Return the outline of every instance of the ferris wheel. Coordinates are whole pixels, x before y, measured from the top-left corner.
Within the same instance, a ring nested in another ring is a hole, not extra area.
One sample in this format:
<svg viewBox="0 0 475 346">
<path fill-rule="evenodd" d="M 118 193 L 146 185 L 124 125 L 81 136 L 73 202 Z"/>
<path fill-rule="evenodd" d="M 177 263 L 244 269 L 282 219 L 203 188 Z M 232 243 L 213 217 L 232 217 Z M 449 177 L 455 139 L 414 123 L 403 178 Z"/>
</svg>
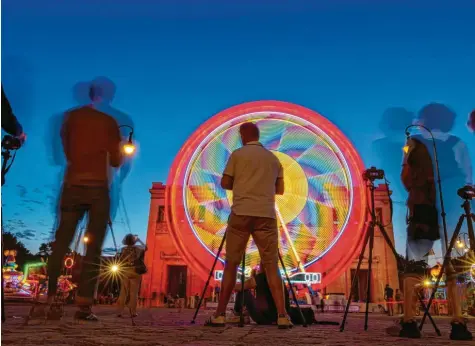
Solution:
<svg viewBox="0 0 475 346">
<path fill-rule="evenodd" d="M 361 174 L 364 169 L 358 153 L 339 129 L 319 114 L 303 107 L 287 103 L 274 101 L 259 101 L 240 105 L 221 112 L 204 123 L 185 143 L 176 158 L 169 175 L 166 198 L 169 228 L 179 251 L 189 265 L 203 277 L 207 275 L 225 232 L 232 203 L 232 192 L 221 189 L 220 182 L 229 155 L 241 146 L 238 128 L 241 124 L 251 121 L 256 123 L 260 130 L 260 141 L 264 147 L 273 152 L 282 164 L 284 171 L 285 194 L 276 198 L 276 211 L 279 228 L 280 249 L 285 265 L 290 272 L 320 272 L 328 283 L 344 270 L 353 258 L 360 245 L 364 231 L 366 196 Z M 256 245 L 251 238 L 246 251 L 246 263 L 250 268 L 258 264 L 260 259 Z M 218 259 L 224 263 L 225 255 L 224 250 Z"/>
</svg>

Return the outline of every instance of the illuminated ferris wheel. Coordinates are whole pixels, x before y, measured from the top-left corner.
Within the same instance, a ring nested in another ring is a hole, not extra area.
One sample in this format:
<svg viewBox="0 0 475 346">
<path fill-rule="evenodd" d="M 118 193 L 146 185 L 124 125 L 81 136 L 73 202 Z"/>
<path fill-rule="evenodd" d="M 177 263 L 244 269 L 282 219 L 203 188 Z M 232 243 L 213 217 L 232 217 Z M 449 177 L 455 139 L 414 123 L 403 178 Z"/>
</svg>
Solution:
<svg viewBox="0 0 475 346">
<path fill-rule="evenodd" d="M 273 101 L 262 101 L 239 105 L 219 113 L 207 121 L 189 138 L 180 151 L 172 167 L 167 184 L 167 199 L 169 227 L 179 251 L 187 263 L 204 277 L 208 273 L 225 232 L 232 203 L 232 193 L 221 188 L 220 183 L 223 171 L 230 154 L 241 146 L 238 127 L 245 122 L 254 121 L 260 129 L 260 143 L 273 152 L 284 167 L 285 195 L 276 197 L 276 211 L 278 217 L 280 248 L 287 269 L 293 272 L 320 272 L 328 283 L 344 269 L 353 258 L 361 242 L 365 217 L 364 209 L 366 198 L 361 176 L 363 166 L 358 154 L 346 137 L 332 124 L 317 113 L 296 105 Z M 258 251 L 251 237 L 246 252 L 246 263 L 250 268 L 260 263 Z M 223 250 L 219 259 L 224 262 L 225 254 Z"/>
</svg>

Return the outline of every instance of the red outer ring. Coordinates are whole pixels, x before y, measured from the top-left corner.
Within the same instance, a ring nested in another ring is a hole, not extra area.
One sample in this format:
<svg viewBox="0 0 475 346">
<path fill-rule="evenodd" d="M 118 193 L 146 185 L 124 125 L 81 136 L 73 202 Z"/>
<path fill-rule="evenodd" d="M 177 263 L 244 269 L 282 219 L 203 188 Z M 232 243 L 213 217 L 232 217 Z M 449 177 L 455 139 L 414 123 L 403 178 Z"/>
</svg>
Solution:
<svg viewBox="0 0 475 346">
<path fill-rule="evenodd" d="M 70 269 L 73 267 L 74 263 L 74 262 L 73 258 L 69 257 L 67 257 L 64 262 L 64 264 L 65 268 Z M 70 264 L 67 263 L 70 261 Z"/>
<path fill-rule="evenodd" d="M 354 147 L 347 137 L 331 122 L 316 112 L 301 106 L 281 101 L 259 101 L 241 104 L 222 111 L 204 122 L 187 140 L 178 153 L 171 167 L 166 188 L 167 223 L 178 252 L 195 273 L 205 280 L 209 276 L 209 271 L 213 264 L 214 258 L 197 240 L 187 220 L 184 209 L 183 190 L 183 183 L 187 166 L 196 148 L 210 132 L 222 124 L 240 115 L 258 112 L 279 112 L 297 116 L 316 125 L 330 137 L 340 149 L 350 170 L 353 187 L 353 204 L 351 213 L 344 232 L 330 250 L 322 258 L 305 269 L 309 272 L 318 272 L 323 274 L 322 286 L 326 286 L 341 275 L 351 264 L 361 247 L 364 233 L 364 226 L 366 219 L 366 195 L 362 175 L 364 168 L 362 160 Z M 215 269 L 221 269 L 222 265 L 218 265 Z"/>
</svg>

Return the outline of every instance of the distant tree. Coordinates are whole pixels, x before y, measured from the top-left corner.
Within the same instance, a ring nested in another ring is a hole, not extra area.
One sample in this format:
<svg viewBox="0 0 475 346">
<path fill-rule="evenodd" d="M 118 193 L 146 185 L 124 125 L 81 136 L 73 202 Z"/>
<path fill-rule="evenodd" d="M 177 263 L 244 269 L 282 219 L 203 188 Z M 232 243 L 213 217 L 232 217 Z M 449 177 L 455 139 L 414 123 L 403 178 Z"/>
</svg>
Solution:
<svg viewBox="0 0 475 346">
<path fill-rule="evenodd" d="M 52 246 L 53 242 L 49 242 L 47 243 L 41 243 L 38 251 L 37 256 L 40 256 L 46 259 L 47 258 L 51 255 L 52 251 Z"/>
<path fill-rule="evenodd" d="M 38 257 L 32 254 L 25 246 L 21 241 L 19 241 L 15 235 L 9 232 L 3 233 L 2 246 L 2 266 L 4 263 L 4 259 L 3 250 L 17 250 L 16 261 L 18 265 L 18 270 L 22 270 L 25 264 L 25 263 L 34 261 L 38 260 Z"/>
<path fill-rule="evenodd" d="M 425 275 L 427 272 L 428 268 L 428 264 L 424 261 L 417 261 L 409 260 L 404 256 L 398 254 L 397 263 L 397 265 L 399 273 L 412 272 L 418 273 L 420 275 Z"/>
</svg>

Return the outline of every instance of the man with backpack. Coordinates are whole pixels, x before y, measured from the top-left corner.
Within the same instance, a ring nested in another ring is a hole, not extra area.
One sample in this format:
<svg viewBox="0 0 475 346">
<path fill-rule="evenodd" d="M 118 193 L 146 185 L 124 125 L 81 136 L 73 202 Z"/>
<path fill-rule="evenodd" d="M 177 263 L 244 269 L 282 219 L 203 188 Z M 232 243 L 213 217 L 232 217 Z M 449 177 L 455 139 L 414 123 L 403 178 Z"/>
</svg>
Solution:
<svg viewBox="0 0 475 346">
<path fill-rule="evenodd" d="M 135 235 L 129 234 L 124 237 L 123 242 L 125 246 L 122 250 L 119 257 L 120 269 L 119 276 L 121 280 L 121 288 L 118 303 L 118 317 L 122 317 L 122 313 L 128 300 L 128 305 L 132 317 L 137 317 L 137 304 L 141 275 L 145 274 L 147 270 L 143 261 L 145 252 L 147 248 L 143 242 Z M 142 246 L 136 246 L 138 242 Z"/>
</svg>

